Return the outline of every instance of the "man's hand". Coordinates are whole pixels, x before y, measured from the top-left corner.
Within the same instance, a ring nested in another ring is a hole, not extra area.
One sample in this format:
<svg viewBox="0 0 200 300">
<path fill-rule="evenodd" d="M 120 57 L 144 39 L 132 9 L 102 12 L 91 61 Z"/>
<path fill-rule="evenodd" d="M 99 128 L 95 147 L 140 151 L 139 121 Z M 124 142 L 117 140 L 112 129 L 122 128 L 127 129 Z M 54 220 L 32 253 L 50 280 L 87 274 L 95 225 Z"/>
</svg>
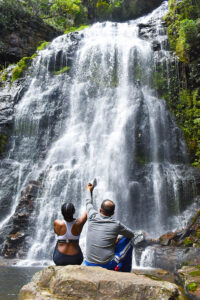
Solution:
<svg viewBox="0 0 200 300">
<path fill-rule="evenodd" d="M 91 192 L 91 194 L 94 188 L 94 185 L 90 183 L 88 183 L 86 187 L 86 190 Z"/>
</svg>

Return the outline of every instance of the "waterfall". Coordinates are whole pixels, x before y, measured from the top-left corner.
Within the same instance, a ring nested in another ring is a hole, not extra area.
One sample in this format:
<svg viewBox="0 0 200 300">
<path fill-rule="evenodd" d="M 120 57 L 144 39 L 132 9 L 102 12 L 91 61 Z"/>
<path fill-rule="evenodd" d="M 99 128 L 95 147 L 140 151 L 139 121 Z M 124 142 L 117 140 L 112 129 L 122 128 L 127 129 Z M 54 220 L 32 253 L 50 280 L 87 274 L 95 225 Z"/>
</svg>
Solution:
<svg viewBox="0 0 200 300">
<path fill-rule="evenodd" d="M 144 251 L 141 256 L 141 259 L 140 264 L 141 268 L 150 267 L 152 267 L 154 258 L 154 251 L 152 251 L 151 247 L 147 247 Z"/>
<path fill-rule="evenodd" d="M 40 51 L 33 61 L 31 71 L 24 84 L 26 89 L 19 98 L 15 110 L 15 123 L 10 151 L 4 162 L 13 172 L 12 180 L 7 178 L 8 187 L 14 185 L 11 206 L 15 208 L 19 200 L 20 193 L 30 180 L 39 180 L 41 184 L 40 192 L 35 203 L 35 208 L 30 220 L 28 230 L 30 247 L 28 253 L 28 259 L 50 259 L 55 243 L 53 228 L 53 220 L 61 217 L 60 208 L 64 202 L 70 201 L 75 204 L 77 217 L 84 208 L 85 188 L 88 181 L 97 178 L 98 185 L 94 195 L 94 202 L 97 208 L 103 199 L 110 198 L 116 202 L 116 217 L 133 229 L 142 229 L 152 236 L 156 236 L 179 225 L 177 221 L 179 216 L 186 208 L 195 192 L 195 186 L 191 170 L 188 166 L 187 151 L 181 130 L 177 126 L 164 100 L 158 98 L 151 85 L 151 78 L 158 61 L 167 67 L 170 54 L 165 48 L 166 38 L 161 19 L 167 12 L 168 2 L 163 2 L 162 6 L 147 16 L 125 23 L 114 23 L 108 22 L 95 24 L 81 32 L 58 37 L 44 50 Z M 12 216 L 14 211 L 10 209 L 1 221 L 4 226 Z M 161 46 L 159 51 L 153 51 L 152 42 L 155 38 Z M 146 36 L 142 36 L 138 33 L 142 23 L 146 30 Z M 151 32 L 149 23 L 153 27 Z M 2 170 L 6 166 L 1 165 Z"/>
</svg>

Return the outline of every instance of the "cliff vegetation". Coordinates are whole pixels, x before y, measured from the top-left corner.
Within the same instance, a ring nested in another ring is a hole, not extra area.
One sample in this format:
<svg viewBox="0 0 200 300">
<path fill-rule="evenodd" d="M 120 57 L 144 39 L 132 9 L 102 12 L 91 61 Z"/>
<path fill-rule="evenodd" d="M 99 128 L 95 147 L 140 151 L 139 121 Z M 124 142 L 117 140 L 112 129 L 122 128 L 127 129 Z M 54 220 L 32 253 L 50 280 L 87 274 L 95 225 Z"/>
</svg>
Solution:
<svg viewBox="0 0 200 300">
<path fill-rule="evenodd" d="M 24 57 L 31 57 L 36 50 L 39 43 L 46 41 L 50 41 L 57 36 L 65 32 L 69 32 L 98 21 L 112 20 L 113 21 L 124 21 L 130 19 L 136 18 L 151 11 L 160 4 L 163 0 L 155 0 L 151 1 L 143 0 L 0 0 L 0 70 L 7 67 L 11 63 L 15 63 Z"/>
<path fill-rule="evenodd" d="M 162 75 L 158 71 L 157 78 L 157 85 L 159 86 L 161 95 L 167 100 L 171 110 L 174 114 L 179 125 L 183 130 L 191 156 L 191 161 L 194 166 L 200 167 L 200 60 L 199 56 L 200 50 L 200 0 L 184 0 L 180 1 L 176 0 L 169 0 L 169 11 L 164 20 L 166 26 L 169 39 L 169 44 L 171 49 L 177 57 L 171 67 L 168 75 L 170 78 L 170 88 L 168 93 L 166 89 L 167 84 L 166 79 L 166 74 Z"/>
</svg>

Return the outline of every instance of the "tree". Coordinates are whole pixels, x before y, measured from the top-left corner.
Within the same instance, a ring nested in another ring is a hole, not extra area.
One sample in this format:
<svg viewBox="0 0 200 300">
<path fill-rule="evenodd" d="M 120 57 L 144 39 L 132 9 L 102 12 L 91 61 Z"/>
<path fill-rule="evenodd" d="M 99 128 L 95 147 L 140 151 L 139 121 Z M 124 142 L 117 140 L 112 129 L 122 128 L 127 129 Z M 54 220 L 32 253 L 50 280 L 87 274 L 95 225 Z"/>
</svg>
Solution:
<svg viewBox="0 0 200 300">
<path fill-rule="evenodd" d="M 49 15 L 51 6 L 52 4 L 50 0 L 20 0 L 21 2 L 27 10 L 27 11 L 33 15 L 38 16 Z"/>
<path fill-rule="evenodd" d="M 83 11 L 81 0 L 54 0 L 52 5 L 50 9 L 51 13 L 51 15 L 54 19 L 55 23 L 59 26 L 61 26 L 64 28 L 65 28 L 70 25 L 74 25 L 76 17 L 82 13 Z"/>
</svg>

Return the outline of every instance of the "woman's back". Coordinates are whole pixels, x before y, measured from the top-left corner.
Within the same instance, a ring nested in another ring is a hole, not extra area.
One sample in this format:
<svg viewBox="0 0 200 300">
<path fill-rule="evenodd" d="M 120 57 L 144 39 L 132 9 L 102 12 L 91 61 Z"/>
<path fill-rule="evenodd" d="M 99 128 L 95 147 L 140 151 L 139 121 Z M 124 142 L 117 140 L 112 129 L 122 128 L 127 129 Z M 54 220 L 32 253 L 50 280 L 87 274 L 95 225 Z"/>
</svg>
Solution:
<svg viewBox="0 0 200 300">
<path fill-rule="evenodd" d="M 79 240 L 82 229 L 87 219 L 87 215 L 86 212 L 80 217 L 76 219 L 72 218 L 75 211 L 75 207 L 73 210 L 73 214 L 69 214 L 68 209 L 68 204 L 64 204 L 62 207 L 62 213 L 65 220 L 54 220 L 54 231 L 57 235 L 57 242 L 56 247 L 54 253 L 53 259 L 56 265 L 79 264 L 81 264 L 83 257 L 82 252 L 79 245 Z"/>
<path fill-rule="evenodd" d="M 57 235 L 58 245 L 58 251 L 64 254 L 68 254 L 69 255 L 78 253 L 79 247 L 78 248 L 80 235 L 84 224 L 85 224 L 87 216 L 86 218 L 84 215 L 84 218 L 79 218 L 70 222 L 65 221 L 57 220 L 54 221 L 54 230 Z"/>
</svg>

